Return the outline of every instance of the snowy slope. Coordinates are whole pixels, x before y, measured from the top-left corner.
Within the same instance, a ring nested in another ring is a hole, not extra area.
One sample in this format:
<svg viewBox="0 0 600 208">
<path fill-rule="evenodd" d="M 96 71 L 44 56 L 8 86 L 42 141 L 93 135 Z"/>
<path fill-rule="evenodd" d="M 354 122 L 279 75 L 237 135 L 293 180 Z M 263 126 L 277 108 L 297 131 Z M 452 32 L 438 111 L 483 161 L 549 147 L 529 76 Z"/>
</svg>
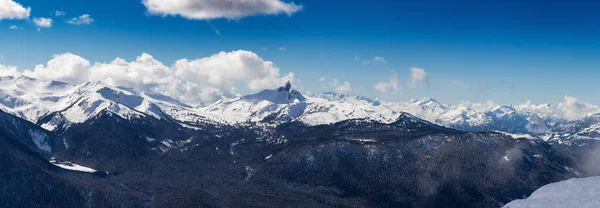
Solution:
<svg viewBox="0 0 600 208">
<path fill-rule="evenodd" d="M 0 134 L 7 136 L 40 151 L 49 153 L 62 148 L 61 141 L 49 132 L 30 122 L 18 117 L 4 112 L 0 109 Z"/>
<path fill-rule="evenodd" d="M 512 201 L 504 206 L 504 208 L 564 208 L 568 207 L 587 208 L 593 208 L 600 207 L 600 181 L 600 177 L 592 177 L 588 178 L 572 179 L 547 185 L 542 187 L 534 192 L 531 196 L 526 199 Z"/>
<path fill-rule="evenodd" d="M 86 83 L 75 86 L 60 82 L 48 82 L 22 76 L 20 77 L 0 77 L 0 109 L 6 112 L 38 124 L 49 130 L 53 130 L 60 126 L 76 123 L 81 123 L 103 111 L 110 111 L 124 118 L 139 118 L 150 116 L 160 119 L 169 119 L 162 107 L 169 110 L 176 109 L 180 111 L 192 108 L 165 96 L 151 95 L 137 92 L 133 89 L 121 88 L 107 85 L 100 82 Z"/>
<path fill-rule="evenodd" d="M 567 144 L 574 140 L 591 139 L 600 139 L 599 129 L 600 119 L 600 108 L 588 104 L 568 103 L 534 105 L 530 103 L 515 105 L 497 105 L 493 103 L 477 103 L 465 102 L 455 105 L 443 105 L 429 97 L 404 103 L 400 102 L 384 102 L 383 104 L 397 111 L 407 112 L 436 124 L 465 131 L 495 131 L 504 132 L 515 135 L 525 135 L 529 138 L 541 138 L 548 141 Z"/>
<path fill-rule="evenodd" d="M 229 99 L 223 99 L 203 109 L 208 115 L 216 120 L 221 120 L 231 124 L 236 124 L 248 122 L 267 122 L 280 123 L 289 121 L 303 114 L 306 107 L 306 98 L 297 91 L 292 88 L 291 83 L 287 82 L 286 85 L 273 90 L 264 90 L 256 94 L 248 95 L 237 98 Z"/>
<path fill-rule="evenodd" d="M 56 127 L 73 123 L 81 123 L 86 121 L 92 117 L 105 110 L 112 112 L 124 118 L 139 118 L 147 116 L 152 116 L 160 119 L 164 117 L 162 111 L 153 104 L 141 97 L 131 92 L 97 82 L 92 83 L 86 83 L 76 86 L 69 90 L 68 94 L 61 97 L 57 97 L 53 107 L 54 112 L 46 118 L 38 122 L 43 127 L 49 130 L 54 130 Z"/>
<path fill-rule="evenodd" d="M 295 120 L 303 122 L 309 125 L 329 124 L 351 119 L 358 119 L 365 118 L 386 123 L 392 123 L 401 113 L 382 105 L 378 102 L 364 97 L 330 93 L 319 94 L 312 97 L 307 97 L 294 90 L 289 82 L 286 85 L 273 90 L 264 90 L 256 94 L 230 99 L 225 99 L 203 109 L 206 113 L 231 123 L 260 122 L 270 124 L 278 124 Z"/>
<path fill-rule="evenodd" d="M 400 116 L 402 112 L 395 111 L 388 107 L 383 105 L 379 102 L 362 96 L 351 96 L 344 94 L 324 93 L 310 97 L 307 101 L 307 106 L 308 106 L 303 115 L 300 116 L 296 119 L 309 125 L 329 124 L 352 119 L 361 119 L 365 118 L 383 123 L 390 123 L 395 121 Z"/>
<path fill-rule="evenodd" d="M 57 111 L 59 107 L 55 105 L 57 101 L 61 96 L 65 96 L 73 86 L 61 82 L 51 81 L 41 81 L 23 76 L 19 77 L 0 77 L 0 109 L 6 112 L 20 117 L 35 123 L 40 117 L 54 111 Z"/>
<path fill-rule="evenodd" d="M 542 139 L 553 142 L 569 144 L 576 140 L 589 139 L 600 139 L 600 108 L 565 97 L 565 103 L 536 105 L 529 103 L 514 105 L 497 105 L 493 103 L 478 103 L 464 102 L 454 105 L 443 104 L 431 98 L 414 99 L 407 102 L 384 102 L 360 96 L 332 93 L 321 93 L 310 96 L 304 95 L 294 89 L 290 82 L 276 89 L 267 89 L 258 93 L 234 98 L 226 98 L 206 107 L 194 107 L 164 95 L 147 93 L 134 89 L 111 86 L 99 82 L 71 85 L 60 82 L 41 81 L 23 76 L 19 77 L 0 77 L 0 110 L 39 124 L 46 129 L 52 130 L 74 123 L 82 123 L 102 111 L 110 111 L 124 118 L 136 118 L 151 117 L 179 122 L 185 126 L 195 128 L 204 124 L 229 125 L 239 125 L 260 124 L 275 125 L 292 121 L 299 121 L 309 125 L 329 124 L 351 119 L 366 119 L 386 123 L 392 123 L 403 111 L 435 124 L 466 131 L 496 131 Z"/>
</svg>

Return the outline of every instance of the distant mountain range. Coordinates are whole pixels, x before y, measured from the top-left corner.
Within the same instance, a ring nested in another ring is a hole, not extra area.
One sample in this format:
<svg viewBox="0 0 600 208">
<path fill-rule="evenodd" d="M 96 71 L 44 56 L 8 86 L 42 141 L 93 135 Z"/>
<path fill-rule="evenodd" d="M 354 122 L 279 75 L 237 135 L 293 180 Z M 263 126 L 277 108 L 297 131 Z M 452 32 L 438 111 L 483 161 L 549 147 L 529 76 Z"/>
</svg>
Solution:
<svg viewBox="0 0 600 208">
<path fill-rule="evenodd" d="M 20 77 L 0 77 L 0 109 L 37 124 L 50 131 L 67 128 L 71 125 L 83 123 L 104 110 L 110 111 L 125 119 L 149 117 L 177 122 L 189 128 L 195 128 L 204 124 L 237 125 L 252 125 L 256 124 L 274 126 L 297 121 L 311 126 L 335 123 L 351 119 L 367 119 L 384 123 L 394 122 L 396 118 L 405 112 L 438 125 L 465 131 L 496 131 L 529 138 L 538 138 L 551 142 L 570 144 L 576 144 L 581 140 L 598 139 L 600 135 L 600 107 L 575 103 L 502 105 L 464 102 L 456 105 L 442 104 L 431 98 L 426 98 L 404 102 L 385 102 L 363 97 L 329 92 L 312 95 L 302 95 L 289 83 L 277 89 L 271 90 L 264 90 L 256 94 L 220 100 L 208 106 L 193 107 L 164 95 L 143 93 L 134 89 L 106 85 L 100 82 L 71 85 L 56 81 L 48 82 L 22 76 Z"/>
</svg>

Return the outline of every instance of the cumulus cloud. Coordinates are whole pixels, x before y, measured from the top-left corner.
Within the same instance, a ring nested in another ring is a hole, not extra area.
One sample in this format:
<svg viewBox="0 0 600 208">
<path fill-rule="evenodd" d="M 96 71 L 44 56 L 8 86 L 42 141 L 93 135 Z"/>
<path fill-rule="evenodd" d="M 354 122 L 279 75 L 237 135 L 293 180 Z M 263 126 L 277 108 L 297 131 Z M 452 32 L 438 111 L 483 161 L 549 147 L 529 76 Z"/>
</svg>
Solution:
<svg viewBox="0 0 600 208">
<path fill-rule="evenodd" d="M 569 96 L 564 96 L 564 103 L 552 104 L 546 104 L 536 105 L 529 101 L 523 104 L 518 105 L 514 106 L 519 109 L 528 110 L 526 111 L 534 112 L 539 115 L 543 118 L 553 118 L 569 120 L 575 120 L 596 113 L 600 113 L 600 108 L 590 103 L 584 102 L 575 97 Z"/>
<path fill-rule="evenodd" d="M 393 92 L 395 93 L 400 91 L 400 82 L 397 73 L 393 73 L 389 80 L 376 83 L 374 87 L 377 91 L 384 93 Z"/>
<path fill-rule="evenodd" d="M 284 47 L 280 47 L 279 50 L 281 51 L 285 51 L 287 49 Z"/>
<path fill-rule="evenodd" d="M 21 75 L 21 74 L 18 70 L 17 72 L 17 67 L 11 66 L 5 66 L 1 64 L 0 65 L 0 77 L 6 76 L 10 76 L 17 77 Z"/>
<path fill-rule="evenodd" d="M 284 2 L 280 0 L 142 0 L 149 14 L 167 16 L 176 16 L 178 15 L 188 19 L 199 20 L 206 20 L 223 18 L 230 19 L 237 19 L 249 16 L 262 14 L 263 15 L 271 15 L 284 14 L 291 15 L 301 10 L 302 6 L 291 3 Z"/>
<path fill-rule="evenodd" d="M 335 92 L 344 94 L 351 93 L 352 91 L 351 83 L 350 83 L 346 81 L 345 83 L 344 81 L 344 83 L 340 85 L 335 88 Z"/>
<path fill-rule="evenodd" d="M 294 79 L 294 75 L 290 73 L 282 77 L 279 69 L 273 62 L 265 61 L 256 54 L 249 51 L 240 50 L 231 52 L 221 52 L 205 58 L 193 60 L 183 59 L 176 61 L 174 67 L 176 71 L 176 75 L 185 79 L 198 83 L 209 83 L 210 85 L 225 88 L 233 87 L 234 82 L 239 81 L 247 83 L 248 88 L 252 90 L 277 87 L 285 83 L 285 81 Z"/>
<path fill-rule="evenodd" d="M 585 103 L 574 97 L 569 96 L 565 96 L 564 100 L 564 118 L 565 118 L 569 120 L 573 120 L 586 116 L 591 113 L 594 113 L 598 111 L 597 107 L 589 103 Z"/>
<path fill-rule="evenodd" d="M 0 20 L 5 19 L 28 19 L 30 15 L 31 9 L 30 7 L 24 7 L 20 4 L 12 0 L 0 0 Z"/>
<path fill-rule="evenodd" d="M 87 14 L 84 14 L 80 16 L 66 21 L 66 23 L 74 25 L 88 25 L 94 22 L 94 20 L 91 16 Z"/>
<path fill-rule="evenodd" d="M 39 18 L 33 18 L 33 23 L 39 28 L 48 28 L 52 27 L 53 21 L 51 18 L 45 18 L 41 17 Z"/>
<path fill-rule="evenodd" d="M 236 85 L 244 85 L 249 89 L 254 90 L 279 87 L 289 80 L 295 83 L 294 73 L 282 75 L 279 68 L 272 62 L 264 60 L 254 53 L 249 51 L 239 50 L 230 52 L 220 52 L 209 57 L 193 60 L 183 59 L 176 61 L 172 66 L 167 66 L 149 54 L 144 53 L 131 62 L 119 58 L 107 63 L 98 62 L 93 64 L 81 57 L 70 53 L 56 55 L 45 65 L 37 65 L 34 70 L 26 70 L 23 75 L 43 80 L 55 80 L 75 84 L 91 81 L 101 81 L 107 84 L 134 88 L 144 92 L 164 94 L 193 105 L 212 102 L 225 96 L 238 95 Z"/>
<path fill-rule="evenodd" d="M 422 84 L 428 87 L 430 86 L 430 82 L 429 79 L 430 75 L 423 69 L 421 68 L 413 67 L 410 69 L 411 73 L 411 79 L 409 83 L 408 84 L 411 88 L 415 88 L 420 84 Z"/>
<path fill-rule="evenodd" d="M 144 53 L 137 57 L 135 61 L 129 62 L 121 58 L 117 58 L 109 63 L 96 63 L 89 68 L 89 81 L 101 81 L 107 84 L 119 86 L 125 86 L 143 90 L 149 90 L 154 86 L 168 84 L 174 80 L 173 74 L 171 69 L 155 59 L 149 54 Z"/>
<path fill-rule="evenodd" d="M 53 80 L 60 81 L 73 84 L 78 84 L 87 81 L 88 75 L 88 69 L 90 65 L 90 62 L 83 58 L 77 55 L 69 53 L 64 53 L 66 54 L 54 55 L 53 57 L 46 65 L 40 64 L 41 65 L 36 65 L 34 70 L 27 70 L 23 72 L 23 75 L 30 77 L 37 78 L 43 80 Z"/>
</svg>

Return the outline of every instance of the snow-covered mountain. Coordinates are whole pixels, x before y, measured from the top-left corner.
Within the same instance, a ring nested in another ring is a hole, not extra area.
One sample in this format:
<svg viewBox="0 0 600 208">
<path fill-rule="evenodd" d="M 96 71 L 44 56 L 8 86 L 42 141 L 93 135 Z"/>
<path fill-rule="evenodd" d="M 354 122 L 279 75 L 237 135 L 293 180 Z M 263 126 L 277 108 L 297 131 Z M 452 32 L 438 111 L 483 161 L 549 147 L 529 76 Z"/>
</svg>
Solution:
<svg viewBox="0 0 600 208">
<path fill-rule="evenodd" d="M 600 108 L 589 104 L 582 104 L 567 97 L 565 103 L 536 105 L 529 103 L 514 105 L 499 105 L 492 103 L 478 103 L 464 102 L 454 105 L 443 104 L 431 98 L 414 99 L 407 102 L 384 102 L 360 96 L 328 92 L 311 95 L 303 95 L 289 83 L 276 89 L 267 89 L 255 94 L 223 99 L 213 104 L 203 107 L 194 107 L 164 95 L 147 93 L 134 89 L 112 86 L 99 82 L 71 85 L 60 82 L 41 81 L 23 76 L 19 77 L 0 77 L 0 110 L 23 118 L 50 130 L 62 129 L 72 124 L 82 123 L 101 112 L 108 111 L 126 119 L 149 117 L 176 122 L 188 127 L 195 128 L 207 123 L 221 125 L 241 125 L 258 124 L 271 126 L 294 121 L 298 121 L 310 126 L 335 123 L 352 119 L 365 119 L 383 123 L 392 123 L 404 112 L 438 125 L 465 131 L 495 131 L 523 135 L 533 138 L 541 138 L 549 141 L 561 143 L 585 139 L 600 139 Z"/>
<path fill-rule="evenodd" d="M 60 82 L 43 82 L 25 77 L 2 77 L 0 85 L 0 166 L 5 167 L 0 175 L 46 176 L 27 186 L 20 177 L 10 177 L 8 189 L 0 197 L 15 198 L 11 193 L 27 196 L 32 187 L 45 187 L 49 177 L 72 183 L 85 202 L 109 202 L 120 205 L 169 207 L 179 200 L 200 199 L 209 191 L 216 196 L 237 199 L 247 193 L 238 191 L 237 187 L 245 187 L 257 196 L 276 196 L 278 201 L 287 201 L 294 195 L 280 196 L 291 192 L 288 187 L 309 187 L 296 193 L 312 193 L 315 187 L 328 188 L 322 192 L 343 201 L 349 198 L 334 193 L 355 193 L 365 198 L 365 206 L 470 207 L 490 207 L 528 194 L 542 185 L 577 176 L 585 171 L 578 166 L 579 148 L 575 146 L 556 148 L 540 140 L 514 139 L 510 137 L 545 138 L 558 143 L 566 143 L 598 137 L 600 114 L 590 114 L 577 119 L 563 117 L 574 113 L 565 105 L 527 106 L 462 103 L 458 105 L 447 105 L 428 98 L 404 102 L 384 102 L 361 96 L 332 93 L 303 95 L 289 83 L 275 89 L 267 89 L 255 94 L 225 99 L 208 106 L 194 107 L 160 94 L 150 94 L 140 90 L 107 85 L 100 82 L 94 82 L 71 85 Z M 39 193 L 32 196 L 49 196 L 80 195 L 57 193 Z M 388 194 L 398 190 L 410 190 L 406 195 Z M 31 207 L 24 201 L 8 207 Z M 356 205 L 355 198 L 338 206 Z M 452 128 L 473 131 L 501 131 L 477 133 L 460 131 Z M 548 110 L 566 113 L 554 117 Z M 272 185 L 283 181 L 294 186 Z M 71 184 L 53 183 L 62 189 Z M 362 178 L 371 182 L 366 185 L 355 178 Z M 253 203 L 241 198 L 240 204 Z M 163 196 L 168 192 L 176 193 L 171 196 Z M 447 196 L 457 199 L 448 202 Z"/>
<path fill-rule="evenodd" d="M 584 139 L 600 139 L 598 124 L 600 123 L 600 109 L 596 106 L 588 106 L 582 107 L 583 104 L 566 103 L 535 105 L 529 103 L 514 105 L 497 105 L 490 102 L 486 104 L 465 102 L 455 105 L 448 105 L 442 104 L 430 98 L 417 99 L 405 103 L 393 102 L 382 103 L 395 110 L 407 112 L 436 124 L 465 131 L 496 131 L 522 135 L 531 138 L 537 138 L 560 143 Z"/>
<path fill-rule="evenodd" d="M 50 153 L 54 152 L 58 150 L 64 149 L 64 143 L 59 139 L 49 132 L 29 122 L 17 117 L 13 115 L 8 114 L 0 110 L 0 134 L 5 135 L 11 137 L 23 145 L 28 146 L 41 152 L 46 153 Z"/>
<path fill-rule="evenodd" d="M 84 122 L 103 111 L 109 111 L 123 118 L 140 118 L 149 116 L 159 119 L 170 120 L 174 118 L 184 121 L 197 121 L 204 118 L 198 110 L 166 96 L 139 92 L 133 89 L 112 86 L 99 82 L 88 82 L 78 85 L 71 85 L 60 82 L 45 82 L 22 76 L 20 77 L 0 77 L 0 110 L 7 112 L 38 124 L 47 130 L 54 130 L 74 124 Z"/>
<path fill-rule="evenodd" d="M 330 93 L 319 94 L 314 96 L 305 96 L 294 90 L 289 82 L 286 85 L 274 90 L 265 90 L 253 95 L 248 95 L 237 98 L 222 100 L 204 109 L 204 111 L 213 115 L 218 115 L 222 116 L 223 120 L 237 122 L 259 122 L 269 124 L 278 124 L 293 121 L 300 121 L 306 124 L 311 125 L 329 124 L 351 119 L 369 119 L 385 123 L 391 123 L 399 116 L 401 112 L 394 111 L 387 106 L 383 106 L 378 102 L 364 97 Z"/>
</svg>

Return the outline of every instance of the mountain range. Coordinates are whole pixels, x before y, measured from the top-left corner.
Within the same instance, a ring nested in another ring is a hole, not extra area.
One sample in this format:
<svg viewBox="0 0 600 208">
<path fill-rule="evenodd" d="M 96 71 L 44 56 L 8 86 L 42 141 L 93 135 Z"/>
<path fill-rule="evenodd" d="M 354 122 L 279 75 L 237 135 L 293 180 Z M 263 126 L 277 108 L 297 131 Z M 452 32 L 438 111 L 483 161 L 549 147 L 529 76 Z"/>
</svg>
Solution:
<svg viewBox="0 0 600 208">
<path fill-rule="evenodd" d="M 600 136 L 600 107 L 578 103 L 567 103 L 534 105 L 529 103 L 514 105 L 502 105 L 465 102 L 455 105 L 442 104 L 431 98 L 414 99 L 407 102 L 383 102 L 365 97 L 329 92 L 310 95 L 303 95 L 292 87 L 289 81 L 285 86 L 272 90 L 264 90 L 258 93 L 234 98 L 224 98 L 210 105 L 195 107 L 186 104 L 164 95 L 145 93 L 134 89 L 107 85 L 100 82 L 71 85 L 56 81 L 39 81 L 32 78 L 22 77 L 0 77 L 0 109 L 37 124 L 50 131 L 66 128 L 71 125 L 84 122 L 104 110 L 108 110 L 125 119 L 148 117 L 167 120 L 181 124 L 189 128 L 208 123 L 218 125 L 267 125 L 272 126 L 290 122 L 298 121 L 310 126 L 329 124 L 351 119 L 367 119 L 384 123 L 391 123 L 401 114 L 405 112 L 438 125 L 465 131 L 496 131 L 518 136 L 539 138 L 546 141 L 578 145 L 577 141 L 596 139 Z"/>
<path fill-rule="evenodd" d="M 191 106 L 166 96 L 96 82 L 71 85 L 60 82 L 41 81 L 22 76 L 18 77 L 0 77 L 0 157 L 0 183 L 0 207 L 441 207 L 497 207 L 528 195 L 541 186 L 566 179 L 600 174 L 586 162 L 595 146 L 598 135 L 600 117 L 595 106 L 563 104 L 534 105 L 528 104 L 503 106 L 491 104 L 462 103 L 458 105 L 445 105 L 428 98 L 406 102 L 385 102 L 361 96 L 331 93 L 304 95 L 288 83 L 276 89 L 267 89 L 255 94 L 223 99 L 207 106 Z"/>
</svg>

